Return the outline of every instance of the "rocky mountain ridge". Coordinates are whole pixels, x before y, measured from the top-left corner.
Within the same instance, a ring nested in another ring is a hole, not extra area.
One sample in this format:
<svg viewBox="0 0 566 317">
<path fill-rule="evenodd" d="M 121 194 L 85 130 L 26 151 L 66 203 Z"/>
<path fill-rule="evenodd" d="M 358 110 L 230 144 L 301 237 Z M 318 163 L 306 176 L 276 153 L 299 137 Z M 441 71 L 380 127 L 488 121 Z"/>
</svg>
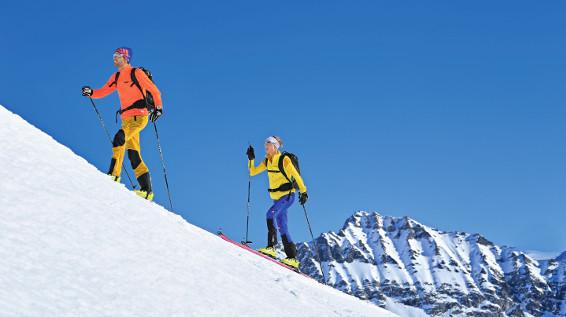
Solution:
<svg viewBox="0 0 566 317">
<path fill-rule="evenodd" d="M 421 309 L 430 316 L 566 316 L 566 252 L 552 260 L 538 261 L 514 248 L 496 245 L 480 235 L 461 232 L 444 232 L 424 225 L 408 217 L 398 218 L 363 211 L 359 211 L 349 218 L 339 232 L 326 232 L 311 242 L 299 244 L 298 248 L 302 271 L 344 292 L 383 306 L 390 299 L 403 304 Z M 318 248 L 320 260 L 314 250 L 315 243 Z"/>
</svg>

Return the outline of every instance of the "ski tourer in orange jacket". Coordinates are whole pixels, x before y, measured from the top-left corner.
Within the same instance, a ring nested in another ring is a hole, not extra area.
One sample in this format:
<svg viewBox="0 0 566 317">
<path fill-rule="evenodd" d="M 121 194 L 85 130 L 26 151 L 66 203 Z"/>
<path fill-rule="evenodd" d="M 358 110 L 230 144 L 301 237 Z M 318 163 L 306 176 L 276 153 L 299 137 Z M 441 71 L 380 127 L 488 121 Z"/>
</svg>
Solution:
<svg viewBox="0 0 566 317">
<path fill-rule="evenodd" d="M 135 191 L 140 196 L 149 200 L 153 200 L 153 195 L 149 170 L 141 157 L 140 142 L 140 132 L 146 127 L 149 118 L 153 123 L 162 115 L 162 106 L 161 95 L 158 89 L 142 70 L 130 67 L 132 52 L 130 48 L 121 47 L 115 50 L 113 57 L 114 63 L 119 72 L 113 74 L 108 81 L 102 88 L 94 90 L 87 86 L 82 87 L 82 95 L 93 98 L 102 98 L 117 90 L 119 95 L 121 106 L 122 127 L 116 134 L 112 143 L 112 159 L 108 173 L 114 181 L 119 181 L 126 149 L 136 177 L 140 185 L 140 189 Z M 148 116 L 148 111 L 145 97 L 148 93 L 152 95 L 155 107 Z M 135 78 L 140 87 L 134 83 L 132 75 L 135 70 Z"/>
<path fill-rule="evenodd" d="M 116 73 L 112 74 L 106 84 L 101 89 L 92 90 L 91 98 L 95 99 L 102 98 L 117 90 L 121 105 L 120 110 L 122 119 L 134 116 L 138 116 L 149 115 L 144 98 L 148 91 L 153 95 L 156 108 L 162 110 L 162 103 L 160 91 L 142 70 L 133 68 L 130 64 L 126 64 L 120 69 L 118 79 L 116 80 Z M 144 95 L 136 85 L 131 81 L 131 72 L 135 70 L 135 75 L 143 91 Z"/>
</svg>

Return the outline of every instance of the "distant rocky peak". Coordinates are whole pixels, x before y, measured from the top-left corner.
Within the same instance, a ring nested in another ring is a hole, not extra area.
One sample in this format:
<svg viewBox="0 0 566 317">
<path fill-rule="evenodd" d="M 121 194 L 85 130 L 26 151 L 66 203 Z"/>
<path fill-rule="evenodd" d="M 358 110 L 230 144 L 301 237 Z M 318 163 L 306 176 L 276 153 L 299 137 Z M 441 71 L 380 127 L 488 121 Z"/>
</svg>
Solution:
<svg viewBox="0 0 566 317">
<path fill-rule="evenodd" d="M 386 297 L 406 305 L 421 308 L 430 316 L 478 316 L 525 317 L 525 311 L 535 316 L 566 316 L 566 251 L 556 258 L 545 262 L 537 260 L 516 248 L 496 245 L 480 234 L 444 231 L 425 225 L 409 217 L 384 216 L 377 212 L 357 211 L 346 220 L 341 230 L 336 233 L 332 231 L 324 233 L 315 240 L 322 266 L 314 258 L 314 242 L 298 244 L 298 248 L 302 271 L 320 280 L 325 276 L 328 284 L 347 293 L 369 300 L 379 305 L 384 305 Z M 323 276 L 321 268 L 326 272 Z"/>
<path fill-rule="evenodd" d="M 379 212 L 357 211 L 345 221 L 342 230 L 345 230 L 352 226 L 364 229 L 383 229 L 389 232 L 411 229 L 421 229 L 427 227 L 413 219 L 407 216 L 402 217 L 382 216 Z"/>
<path fill-rule="evenodd" d="M 382 222 L 380 214 L 376 212 L 358 211 L 355 213 L 346 220 L 342 229 L 345 230 L 349 227 L 353 226 L 354 227 L 369 229 L 377 229 Z"/>
<path fill-rule="evenodd" d="M 483 236 L 479 234 L 474 234 L 471 236 L 475 239 L 476 243 L 487 246 L 493 246 L 494 244 L 490 241 L 488 240 Z"/>
</svg>

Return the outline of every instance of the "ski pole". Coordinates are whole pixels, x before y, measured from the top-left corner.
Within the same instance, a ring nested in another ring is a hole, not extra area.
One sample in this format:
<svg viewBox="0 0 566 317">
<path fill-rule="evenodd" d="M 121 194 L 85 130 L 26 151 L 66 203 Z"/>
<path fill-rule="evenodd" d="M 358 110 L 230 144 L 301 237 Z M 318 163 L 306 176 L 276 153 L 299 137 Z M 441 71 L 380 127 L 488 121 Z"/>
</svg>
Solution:
<svg viewBox="0 0 566 317">
<path fill-rule="evenodd" d="M 248 235 L 249 229 L 249 222 L 251 210 L 251 202 L 250 198 L 251 194 L 251 175 L 248 175 L 248 188 L 247 207 L 247 213 L 246 226 L 246 230 L 245 241 L 242 241 L 242 245 L 243 244 L 247 245 L 252 243 L 252 241 L 249 241 Z M 251 167 L 251 160 L 249 163 L 249 167 Z"/>
<path fill-rule="evenodd" d="M 153 121 L 153 124 L 157 142 L 158 152 L 159 150 L 162 165 L 165 182 L 167 192 L 169 201 L 170 209 L 171 212 L 173 212 L 173 209 L 171 197 L 169 188 L 168 181 L 164 159 L 162 149 L 160 144 L 160 140 L 157 128 L 156 123 L 157 122 Z M 138 87 L 140 90 L 147 108 L 149 109 L 153 107 L 148 103 L 148 99 L 141 88 L 138 83 Z"/>
<path fill-rule="evenodd" d="M 306 208 L 304 204 L 302 205 L 304 212 L 305 216 L 309 230 L 314 246 L 316 253 L 316 255 L 318 258 L 319 263 L 321 268 L 321 272 L 323 276 L 323 281 L 325 285 L 326 283 L 326 278 L 323 267 L 322 266 L 322 262 L 319 251 L 317 245 L 316 241 L 314 238 L 314 237 L 311 226 L 308 216 Z"/>
<path fill-rule="evenodd" d="M 107 129 L 100 113 L 94 102 L 90 96 L 89 95 L 89 99 L 94 109 L 98 116 L 100 122 L 111 144 L 113 145 L 112 139 Z M 133 182 L 128 172 L 124 167 L 123 162 L 122 163 L 122 168 L 125 172 L 130 183 L 133 189 L 137 188 L 136 187 Z"/>
<path fill-rule="evenodd" d="M 173 209 L 171 197 L 169 188 L 167 174 L 165 165 L 164 160 L 162 149 L 160 144 L 160 140 L 158 132 L 156 125 L 156 122 L 153 122 L 154 130 L 156 135 L 158 150 L 160 154 L 164 177 L 165 181 L 166 189 L 167 190 L 170 207 L 170 211 L 172 211 L 173 213 Z"/>
</svg>

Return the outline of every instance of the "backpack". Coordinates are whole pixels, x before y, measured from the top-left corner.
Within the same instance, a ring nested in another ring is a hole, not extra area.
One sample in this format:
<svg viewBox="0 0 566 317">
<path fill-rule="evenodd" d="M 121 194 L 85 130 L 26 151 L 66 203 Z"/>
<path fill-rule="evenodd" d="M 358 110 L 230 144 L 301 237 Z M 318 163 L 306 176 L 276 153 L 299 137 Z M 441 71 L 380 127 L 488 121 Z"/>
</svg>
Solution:
<svg viewBox="0 0 566 317">
<path fill-rule="evenodd" d="M 135 69 L 139 69 L 144 72 L 151 82 L 154 82 L 153 79 L 151 72 L 147 69 L 143 67 L 136 67 L 138 68 L 133 68 L 130 74 L 131 74 L 131 79 L 132 83 L 131 86 L 136 85 L 144 97 L 146 102 L 147 108 L 150 112 L 151 111 L 155 108 L 155 104 L 154 99 L 151 93 L 152 92 L 147 91 L 147 93 L 145 96 L 144 94 L 140 84 L 135 75 Z"/>
<path fill-rule="evenodd" d="M 292 153 L 284 151 L 281 155 L 278 162 L 278 168 L 280 173 L 288 180 L 289 184 L 284 184 L 278 188 L 273 190 L 270 189 L 269 191 L 291 191 L 294 187 L 294 189 L 299 190 L 298 184 L 295 179 L 291 179 L 286 173 L 283 166 L 284 161 L 285 157 L 289 157 L 293 165 L 299 174 L 300 176 L 300 169 L 298 156 Z M 267 157 L 265 160 L 266 167 L 267 165 Z"/>
<path fill-rule="evenodd" d="M 130 73 L 132 82 L 130 87 L 134 85 L 139 89 L 142 94 L 144 98 L 144 104 L 139 103 L 137 102 L 130 106 L 122 110 L 118 110 L 116 116 L 132 109 L 141 108 L 146 108 L 150 112 L 154 110 L 155 106 L 154 99 L 151 92 L 147 91 L 147 94 L 144 94 L 143 90 L 140 84 L 135 75 L 136 69 L 142 70 L 153 83 L 154 81 L 151 72 L 147 69 L 143 67 L 133 67 Z M 115 76 L 114 80 L 109 86 L 117 85 L 117 83 L 121 72 L 117 72 Z"/>
</svg>

